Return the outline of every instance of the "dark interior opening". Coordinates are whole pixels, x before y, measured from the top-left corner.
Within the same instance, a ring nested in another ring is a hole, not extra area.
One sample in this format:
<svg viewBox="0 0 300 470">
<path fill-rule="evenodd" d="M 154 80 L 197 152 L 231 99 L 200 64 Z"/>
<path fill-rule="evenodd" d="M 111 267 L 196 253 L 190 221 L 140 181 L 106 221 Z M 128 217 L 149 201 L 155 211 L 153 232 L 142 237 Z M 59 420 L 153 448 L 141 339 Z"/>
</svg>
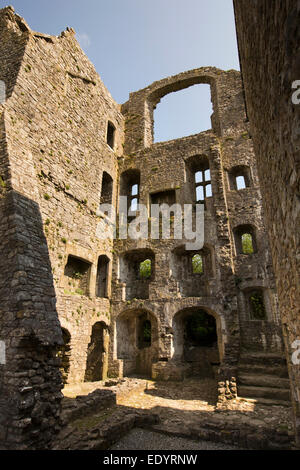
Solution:
<svg viewBox="0 0 300 470">
<path fill-rule="evenodd" d="M 104 170 L 102 177 L 101 195 L 101 199 L 100 200 L 101 204 L 111 204 L 112 202 L 113 188 L 113 180 L 111 176 L 106 172 Z"/>
<path fill-rule="evenodd" d="M 104 298 L 108 298 L 108 282 L 109 258 L 105 255 L 101 255 L 98 259 L 97 271 L 96 286 L 96 296 L 99 297 Z"/>
<path fill-rule="evenodd" d="M 214 345 L 217 341 L 216 322 L 214 317 L 208 314 L 203 310 L 198 310 L 187 317 L 185 321 L 185 343 L 198 347 L 210 347 Z"/>
<path fill-rule="evenodd" d="M 147 318 L 145 314 L 143 316 L 139 318 L 138 340 L 138 348 L 141 349 L 151 346 L 151 321 Z"/>
<path fill-rule="evenodd" d="M 172 205 L 176 203 L 176 194 L 175 190 L 168 190 L 164 191 L 151 194 L 151 204 L 158 204 L 160 205 L 164 203 L 170 205 Z"/>
<path fill-rule="evenodd" d="M 68 261 L 65 267 L 64 274 L 67 279 L 67 289 L 79 295 L 88 295 L 89 287 L 90 272 L 91 264 L 81 259 L 71 255 L 68 256 Z"/>
<path fill-rule="evenodd" d="M 266 312 L 264 303 L 264 299 L 263 292 L 259 290 L 256 290 L 249 293 L 249 298 L 250 314 L 252 319 L 258 320 L 262 320 L 266 319 Z"/>
<path fill-rule="evenodd" d="M 107 129 L 107 144 L 112 148 L 110 149 L 114 149 L 115 139 L 115 126 L 109 121 L 108 120 Z"/>
<path fill-rule="evenodd" d="M 88 345 L 87 356 L 86 369 L 84 381 L 87 382 L 101 381 L 103 378 L 103 365 L 104 343 L 104 330 L 105 326 L 102 322 L 98 322 L 93 325 L 90 343 Z"/>
</svg>

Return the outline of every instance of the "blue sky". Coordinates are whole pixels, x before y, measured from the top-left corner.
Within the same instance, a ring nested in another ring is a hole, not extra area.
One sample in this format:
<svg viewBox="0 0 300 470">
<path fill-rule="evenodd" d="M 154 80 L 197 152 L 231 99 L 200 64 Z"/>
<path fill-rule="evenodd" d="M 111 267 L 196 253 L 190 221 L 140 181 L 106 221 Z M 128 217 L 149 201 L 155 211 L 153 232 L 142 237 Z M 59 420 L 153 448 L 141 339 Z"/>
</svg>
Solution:
<svg viewBox="0 0 300 470">
<path fill-rule="evenodd" d="M 57 35 L 68 26 L 74 28 L 83 48 L 115 100 L 120 103 L 127 101 L 130 92 L 143 88 L 156 80 L 201 66 L 214 66 L 224 69 L 239 69 L 232 0 L 50 0 L 11 0 L 16 12 L 25 18 L 31 28 L 37 31 Z M 155 126 L 156 140 L 166 140 L 172 137 L 172 132 L 177 132 L 181 125 L 185 129 L 178 131 L 182 135 L 192 134 L 209 127 L 210 104 L 208 86 L 198 85 L 184 91 L 167 95 L 158 106 L 155 115 L 155 122 L 160 125 Z M 2 6 L 8 4 L 0 0 Z M 166 107 L 168 101 L 171 107 Z"/>
</svg>

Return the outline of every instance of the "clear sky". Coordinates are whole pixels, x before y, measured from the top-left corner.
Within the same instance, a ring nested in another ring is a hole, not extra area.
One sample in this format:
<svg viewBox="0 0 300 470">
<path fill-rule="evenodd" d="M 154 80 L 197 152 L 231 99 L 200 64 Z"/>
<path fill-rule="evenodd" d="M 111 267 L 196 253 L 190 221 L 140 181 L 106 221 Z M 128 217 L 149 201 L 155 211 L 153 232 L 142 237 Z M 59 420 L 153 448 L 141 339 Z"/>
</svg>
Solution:
<svg viewBox="0 0 300 470">
<path fill-rule="evenodd" d="M 57 35 L 68 26 L 74 28 L 81 45 L 114 98 L 119 104 L 127 101 L 129 92 L 141 89 L 155 81 L 184 71 L 203 66 L 215 66 L 226 70 L 239 68 L 232 0 L 11 0 L 16 12 L 24 17 L 33 30 L 53 35 Z M 157 108 L 155 118 L 161 122 L 162 136 L 156 131 L 156 140 L 165 140 L 172 137 L 172 132 L 177 132 L 176 126 L 184 124 L 187 130 L 178 131 L 183 135 L 192 134 L 209 127 L 209 100 L 205 85 L 198 85 L 182 92 L 174 93 L 165 97 Z M 177 105 L 163 113 L 163 106 L 170 100 L 179 100 Z M 9 4 L 0 0 L 0 6 Z"/>
</svg>

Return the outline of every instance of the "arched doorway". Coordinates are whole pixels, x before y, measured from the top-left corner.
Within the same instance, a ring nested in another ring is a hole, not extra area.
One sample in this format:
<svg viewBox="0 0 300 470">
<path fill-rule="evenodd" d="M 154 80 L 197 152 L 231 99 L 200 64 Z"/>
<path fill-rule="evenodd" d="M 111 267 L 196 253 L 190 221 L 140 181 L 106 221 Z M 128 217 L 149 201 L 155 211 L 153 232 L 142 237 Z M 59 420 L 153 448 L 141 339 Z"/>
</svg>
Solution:
<svg viewBox="0 0 300 470">
<path fill-rule="evenodd" d="M 62 334 L 64 343 L 60 348 L 57 353 L 57 358 L 58 356 L 61 360 L 60 371 L 62 375 L 62 381 L 64 385 L 67 383 L 70 366 L 71 347 L 70 344 L 71 340 L 71 336 L 68 330 L 64 328 L 62 328 Z"/>
<path fill-rule="evenodd" d="M 105 340 L 107 329 L 105 323 L 101 322 L 96 322 L 92 328 L 91 339 L 89 345 L 88 343 L 86 368 L 84 382 L 90 382 L 99 381 L 103 380 L 105 361 Z"/>
<path fill-rule="evenodd" d="M 218 326 L 215 317 L 209 313 L 206 309 L 194 307 L 181 310 L 175 315 L 173 323 L 174 336 L 173 341 L 173 359 L 186 363 L 190 366 L 190 373 L 192 376 L 205 377 L 215 377 L 214 369 L 220 364 L 220 358 L 218 342 Z"/>
<path fill-rule="evenodd" d="M 124 376 L 146 376 L 151 377 L 152 364 L 157 361 L 158 353 L 158 334 L 157 321 L 153 314 L 143 309 L 137 309 L 124 312 L 117 318 L 116 326 L 117 358 L 123 360 L 123 372 Z"/>
</svg>

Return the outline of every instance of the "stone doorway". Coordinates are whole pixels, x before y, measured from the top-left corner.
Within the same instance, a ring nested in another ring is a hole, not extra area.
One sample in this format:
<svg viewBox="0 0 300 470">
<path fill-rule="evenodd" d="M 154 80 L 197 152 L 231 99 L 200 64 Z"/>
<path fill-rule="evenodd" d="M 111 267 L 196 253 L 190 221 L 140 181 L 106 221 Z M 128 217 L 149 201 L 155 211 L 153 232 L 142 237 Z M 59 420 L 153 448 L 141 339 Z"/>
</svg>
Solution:
<svg viewBox="0 0 300 470">
<path fill-rule="evenodd" d="M 152 364 L 157 361 L 158 353 L 158 332 L 157 321 L 153 314 L 143 309 L 138 309 L 125 312 L 119 316 L 116 323 L 117 343 L 117 358 L 123 362 L 123 376 L 138 376 L 151 377 Z"/>
<path fill-rule="evenodd" d="M 107 329 L 106 325 L 102 322 L 98 322 L 93 325 L 92 329 L 91 340 L 89 344 L 88 343 L 86 368 L 84 382 L 91 382 L 100 381 L 104 379 L 106 366 L 106 346 L 105 341 L 107 334 Z"/>
<path fill-rule="evenodd" d="M 218 343 L 217 322 L 213 315 L 209 314 L 204 308 L 188 308 L 177 313 L 174 318 L 173 327 L 174 332 L 173 345 L 173 360 L 176 360 L 188 366 L 188 375 L 195 377 L 210 378 L 215 377 L 215 371 L 220 363 L 220 357 Z"/>
</svg>

